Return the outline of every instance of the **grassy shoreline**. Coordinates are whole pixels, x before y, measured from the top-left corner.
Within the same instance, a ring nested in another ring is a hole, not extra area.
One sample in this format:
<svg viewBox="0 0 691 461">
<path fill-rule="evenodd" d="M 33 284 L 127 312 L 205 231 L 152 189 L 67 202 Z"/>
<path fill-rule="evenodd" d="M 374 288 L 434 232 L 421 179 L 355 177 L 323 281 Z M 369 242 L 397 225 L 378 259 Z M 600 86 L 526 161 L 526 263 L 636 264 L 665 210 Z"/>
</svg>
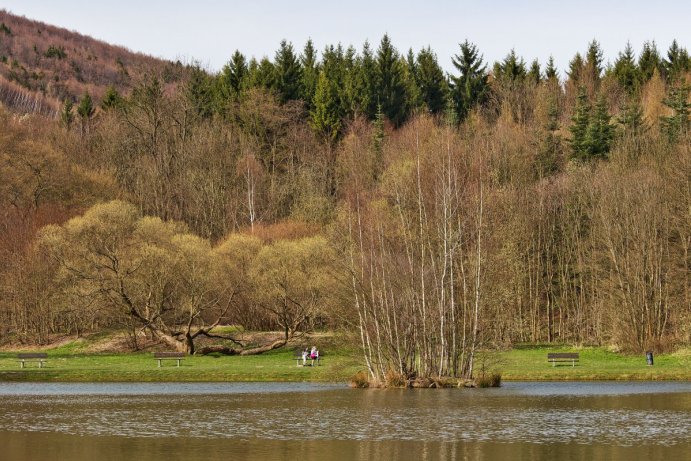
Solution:
<svg viewBox="0 0 691 461">
<path fill-rule="evenodd" d="M 126 353 L 88 353 L 70 344 L 43 350 L 48 353 L 47 367 L 39 369 L 36 363 L 31 363 L 21 370 L 15 356 L 18 351 L 0 351 L 0 382 L 271 382 L 346 382 L 357 372 L 364 369 L 359 352 L 353 348 L 339 347 L 328 351 L 320 366 L 310 367 L 297 366 L 291 350 L 280 350 L 254 356 L 188 356 L 179 368 L 171 361 L 165 362 L 159 369 L 150 352 Z M 644 354 L 631 355 L 616 353 L 601 347 L 583 347 L 530 345 L 517 347 L 506 351 L 493 351 L 480 354 L 476 367 L 478 371 L 484 367 L 489 371 L 500 370 L 505 381 L 655 380 L 691 380 L 691 349 L 682 349 L 674 353 L 655 355 L 655 366 L 647 367 Z M 546 361 L 547 352 L 580 352 L 580 362 L 574 367 L 565 363 L 554 367 Z"/>
</svg>

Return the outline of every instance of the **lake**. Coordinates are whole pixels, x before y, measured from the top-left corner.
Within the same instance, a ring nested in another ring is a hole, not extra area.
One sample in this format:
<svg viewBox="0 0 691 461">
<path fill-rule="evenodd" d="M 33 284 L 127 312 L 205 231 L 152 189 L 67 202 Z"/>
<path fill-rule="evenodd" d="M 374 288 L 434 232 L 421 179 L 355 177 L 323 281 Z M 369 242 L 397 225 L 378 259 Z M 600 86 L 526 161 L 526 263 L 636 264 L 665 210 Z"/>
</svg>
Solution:
<svg viewBox="0 0 691 461">
<path fill-rule="evenodd" d="M 586 460 L 591 459 L 665 461 L 688 458 L 691 448 L 691 382 L 506 382 L 501 389 L 385 390 L 352 390 L 344 386 L 297 383 L 0 383 L 0 457 L 3 461 L 86 460 L 268 459 L 283 460 L 447 459 L 458 460 L 533 459 Z"/>
</svg>

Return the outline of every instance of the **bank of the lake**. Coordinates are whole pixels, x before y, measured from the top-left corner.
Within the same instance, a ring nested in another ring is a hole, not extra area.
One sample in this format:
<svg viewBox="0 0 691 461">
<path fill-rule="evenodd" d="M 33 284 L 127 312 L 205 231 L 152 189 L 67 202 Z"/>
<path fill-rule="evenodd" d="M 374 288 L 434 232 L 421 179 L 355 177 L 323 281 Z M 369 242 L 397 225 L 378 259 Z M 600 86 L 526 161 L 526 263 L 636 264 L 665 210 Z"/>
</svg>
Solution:
<svg viewBox="0 0 691 461">
<path fill-rule="evenodd" d="M 150 352 L 132 353 L 87 353 L 69 344 L 56 348 L 42 350 L 48 354 L 46 367 L 39 369 L 36 363 L 30 363 L 22 370 L 17 360 L 18 350 L 0 352 L 0 381 L 71 382 L 268 382 L 345 382 L 363 368 L 361 356 L 356 349 L 345 347 L 334 348 L 326 353 L 320 366 L 311 367 L 296 366 L 293 350 L 279 350 L 252 356 L 187 356 L 178 369 L 173 361 L 166 361 L 160 369 Z M 518 346 L 510 350 L 480 353 L 476 369 L 500 370 L 505 380 L 691 380 L 691 350 L 683 349 L 674 353 L 656 354 L 654 366 L 647 366 L 644 354 L 631 355 L 613 352 L 601 347 L 535 346 Z M 547 352 L 579 352 L 580 360 L 575 367 L 565 363 L 553 368 L 547 361 Z"/>
</svg>

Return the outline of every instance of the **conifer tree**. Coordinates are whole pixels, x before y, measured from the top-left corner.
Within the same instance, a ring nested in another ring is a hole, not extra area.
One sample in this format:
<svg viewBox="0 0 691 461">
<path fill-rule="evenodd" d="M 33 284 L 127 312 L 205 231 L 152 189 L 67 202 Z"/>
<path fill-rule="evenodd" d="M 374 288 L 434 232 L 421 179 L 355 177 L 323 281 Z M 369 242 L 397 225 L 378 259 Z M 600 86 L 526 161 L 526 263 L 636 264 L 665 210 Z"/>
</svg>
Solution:
<svg viewBox="0 0 691 461">
<path fill-rule="evenodd" d="M 579 84 L 581 80 L 583 72 L 584 64 L 583 59 L 580 53 L 577 53 L 572 59 L 569 63 L 569 69 L 567 72 L 567 76 L 569 81 L 575 84 Z"/>
<path fill-rule="evenodd" d="M 238 100 L 244 87 L 248 73 L 248 68 L 245 56 L 237 49 L 231 57 L 230 61 L 223 67 L 220 77 L 221 95 L 222 99 L 227 100 Z"/>
<path fill-rule="evenodd" d="M 452 58 L 452 63 L 459 74 L 458 76 L 451 76 L 451 91 L 457 117 L 459 122 L 465 119 L 469 113 L 475 106 L 484 102 L 488 94 L 489 88 L 487 81 L 488 77 L 483 60 L 476 46 L 467 40 L 460 44 L 460 53 Z"/>
<path fill-rule="evenodd" d="M 421 50 L 417 56 L 417 81 L 422 101 L 430 113 L 436 115 L 442 113 L 445 109 L 447 100 L 448 86 L 446 79 L 442 70 L 437 61 L 437 58 L 429 46 Z"/>
<path fill-rule="evenodd" d="M 77 108 L 77 113 L 80 117 L 81 127 L 82 134 L 90 132 L 90 120 L 94 113 L 95 113 L 95 109 L 92 98 L 87 91 L 83 96 Z"/>
<path fill-rule="evenodd" d="M 67 98 L 64 102 L 63 106 L 60 113 L 60 121 L 67 131 L 71 129 L 74 118 L 73 107 L 73 103 L 71 99 Z"/>
<path fill-rule="evenodd" d="M 377 53 L 376 65 L 377 74 L 378 103 L 382 105 L 382 110 L 386 117 L 396 126 L 400 126 L 405 120 L 407 116 L 407 109 L 406 105 L 407 99 L 404 77 L 404 70 L 398 52 L 393 46 L 389 37 L 386 33 L 380 43 Z"/>
<path fill-rule="evenodd" d="M 542 78 L 540 66 L 538 59 L 534 59 L 531 64 L 530 68 L 527 75 L 529 81 L 536 85 L 540 84 Z"/>
<path fill-rule="evenodd" d="M 192 105 L 196 114 L 202 117 L 210 117 L 214 111 L 214 88 L 210 76 L 196 64 L 191 70 L 187 85 L 187 96 Z"/>
<path fill-rule="evenodd" d="M 590 158 L 604 158 L 608 155 L 614 136 L 614 127 L 610 124 L 611 117 L 608 112 L 606 99 L 601 96 L 595 106 L 592 114 L 590 118 L 586 136 L 586 149 L 587 153 Z"/>
<path fill-rule="evenodd" d="M 359 114 L 357 101 L 358 81 L 357 77 L 359 62 L 355 48 L 352 45 L 348 47 L 343 55 L 342 64 L 342 79 L 343 81 L 340 93 L 345 116 L 352 119 L 358 112 Z"/>
<path fill-rule="evenodd" d="M 688 53 L 686 49 L 679 46 L 677 40 L 674 39 L 667 53 L 667 58 L 663 61 L 663 65 L 668 82 L 673 82 L 684 72 L 688 71 L 690 66 Z"/>
<path fill-rule="evenodd" d="M 110 85 L 107 89 L 105 94 L 101 102 L 101 107 L 104 111 L 108 110 L 122 107 L 124 101 L 122 97 L 119 93 L 114 86 Z"/>
<path fill-rule="evenodd" d="M 316 51 L 313 43 L 311 39 L 308 39 L 300 59 L 302 67 L 302 80 L 301 85 L 302 93 L 301 97 L 305 102 L 307 110 L 311 111 L 313 107 L 313 101 L 319 77 L 319 70 Z"/>
<path fill-rule="evenodd" d="M 586 55 L 585 67 L 592 77 L 594 82 L 599 82 L 603 71 L 603 52 L 599 43 L 597 40 L 593 40 L 589 43 Z"/>
<path fill-rule="evenodd" d="M 545 79 L 549 81 L 558 79 L 558 72 L 556 67 L 554 63 L 554 59 L 553 56 L 550 56 L 547 62 L 546 68 L 545 71 Z"/>
<path fill-rule="evenodd" d="M 633 94 L 638 89 L 640 82 L 640 73 L 635 61 L 635 54 L 631 45 L 628 41 L 627 44 L 623 52 L 619 53 L 618 57 L 615 62 L 613 70 L 614 75 L 621 86 L 626 90 L 629 95 Z"/>
<path fill-rule="evenodd" d="M 560 136 L 556 133 L 559 127 L 558 120 L 559 113 L 557 103 L 554 98 L 550 98 L 549 102 L 547 123 L 543 129 L 544 133 L 536 161 L 537 167 L 538 177 L 543 177 L 554 173 L 559 170 L 561 147 L 562 144 Z"/>
<path fill-rule="evenodd" d="M 494 67 L 495 78 L 511 82 L 524 80 L 527 74 L 525 63 L 524 59 L 516 55 L 515 49 L 512 49 L 502 62 L 496 63 Z M 539 65 L 538 67 L 538 73 L 539 71 Z"/>
<path fill-rule="evenodd" d="M 327 46 L 322 53 L 323 57 L 321 67 L 321 72 L 323 72 L 327 81 L 335 93 L 334 109 L 338 114 L 339 121 L 349 115 L 348 96 L 346 85 L 346 66 L 344 52 L 340 44 L 335 47 L 332 45 Z"/>
<path fill-rule="evenodd" d="M 665 116 L 661 117 L 661 121 L 663 132 L 665 132 L 670 142 L 675 142 L 681 139 L 687 139 L 691 126 L 691 121 L 689 117 L 691 106 L 689 102 L 689 95 L 691 91 L 691 86 L 681 83 L 670 88 L 669 94 L 663 101 L 666 106 L 673 110 L 673 114 L 669 116 Z"/>
<path fill-rule="evenodd" d="M 279 99 L 283 103 L 292 100 L 296 100 L 301 98 L 303 91 L 301 87 L 302 83 L 302 68 L 299 60 L 294 51 L 292 44 L 282 39 L 279 50 L 276 53 L 274 64 L 275 71 L 274 86 L 277 92 Z"/>
<path fill-rule="evenodd" d="M 312 127 L 319 136 L 328 143 L 332 145 L 336 142 L 341 132 L 343 112 L 339 95 L 337 82 L 331 80 L 327 77 L 326 70 L 324 69 L 319 73 L 319 78 L 315 92 L 313 108 L 310 114 Z"/>
<path fill-rule="evenodd" d="M 247 87 L 250 88 L 255 88 L 259 87 L 269 89 L 275 89 L 275 69 L 273 64 L 267 57 L 263 57 L 258 63 L 256 59 L 252 58 L 248 66 Z"/>
<path fill-rule="evenodd" d="M 661 71 L 661 59 L 655 42 L 646 42 L 643 45 L 642 51 L 638 61 L 638 65 L 642 82 L 646 82 L 650 80 L 656 70 Z"/>
<path fill-rule="evenodd" d="M 617 118 L 617 122 L 621 125 L 624 135 L 638 135 L 646 131 L 647 127 L 645 121 L 642 108 L 638 100 L 633 97 L 630 97 L 621 108 L 620 113 Z"/>
<path fill-rule="evenodd" d="M 589 123 L 590 106 L 588 102 L 587 94 L 584 87 L 580 87 L 578 93 L 574 115 L 571 117 L 572 124 L 569 128 L 571 135 L 570 143 L 572 150 L 572 158 L 584 160 L 588 157 L 588 153 L 587 134 Z"/>
<path fill-rule="evenodd" d="M 365 42 L 356 67 L 355 86 L 356 89 L 355 94 L 356 99 L 355 104 L 359 112 L 366 116 L 368 120 L 373 120 L 376 116 L 378 109 L 377 83 L 376 70 L 376 63 L 372 51 L 368 42 Z"/>
<path fill-rule="evenodd" d="M 405 91 L 407 99 L 406 104 L 407 109 L 413 112 L 421 109 L 424 105 L 421 92 L 419 86 L 419 73 L 416 58 L 412 48 L 410 48 L 405 58 L 402 58 L 402 62 L 403 76 L 405 84 Z"/>
</svg>

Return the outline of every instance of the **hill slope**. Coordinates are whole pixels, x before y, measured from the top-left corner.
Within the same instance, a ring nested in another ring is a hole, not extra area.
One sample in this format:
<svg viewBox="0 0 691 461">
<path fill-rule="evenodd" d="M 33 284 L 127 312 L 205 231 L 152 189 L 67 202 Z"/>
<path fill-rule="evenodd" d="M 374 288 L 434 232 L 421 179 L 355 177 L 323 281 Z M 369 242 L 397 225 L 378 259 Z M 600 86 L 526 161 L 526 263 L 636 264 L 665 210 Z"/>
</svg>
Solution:
<svg viewBox="0 0 691 461">
<path fill-rule="evenodd" d="M 146 73 L 155 73 L 161 75 L 167 80 L 177 80 L 183 67 L 180 63 L 174 63 L 131 51 L 123 47 L 115 46 L 78 33 L 12 14 L 0 9 L 0 101 L 15 110 L 55 114 L 63 101 L 68 98 L 75 99 L 88 91 L 98 101 L 109 85 L 124 93 Z"/>
</svg>

